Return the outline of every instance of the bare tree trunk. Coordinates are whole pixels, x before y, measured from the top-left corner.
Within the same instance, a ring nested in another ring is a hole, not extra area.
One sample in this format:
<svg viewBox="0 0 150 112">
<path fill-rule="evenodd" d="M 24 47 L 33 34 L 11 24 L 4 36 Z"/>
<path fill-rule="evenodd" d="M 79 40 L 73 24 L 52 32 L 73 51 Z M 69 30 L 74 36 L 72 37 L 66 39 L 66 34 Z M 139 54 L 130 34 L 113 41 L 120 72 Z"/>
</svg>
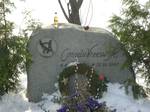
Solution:
<svg viewBox="0 0 150 112">
<path fill-rule="evenodd" d="M 61 0 L 58 0 L 59 3 L 65 17 L 69 23 L 71 23 L 81 25 L 81 23 L 79 13 L 80 8 L 83 2 L 83 0 L 69 0 L 69 3 L 68 1 L 67 6 L 68 14 L 67 14 L 62 5 Z"/>
</svg>

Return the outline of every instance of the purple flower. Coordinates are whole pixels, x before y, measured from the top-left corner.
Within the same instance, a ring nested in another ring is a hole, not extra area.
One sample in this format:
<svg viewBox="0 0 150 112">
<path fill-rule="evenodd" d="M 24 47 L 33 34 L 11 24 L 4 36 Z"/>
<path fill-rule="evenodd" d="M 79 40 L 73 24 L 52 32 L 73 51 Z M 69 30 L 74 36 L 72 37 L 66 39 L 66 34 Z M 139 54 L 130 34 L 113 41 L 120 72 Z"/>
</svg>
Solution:
<svg viewBox="0 0 150 112">
<path fill-rule="evenodd" d="M 81 104 L 77 104 L 76 106 L 77 112 L 84 112 L 84 106 Z"/>
<path fill-rule="evenodd" d="M 56 111 L 59 112 L 68 112 L 69 111 L 69 107 L 68 106 L 64 106 L 60 109 Z"/>
<path fill-rule="evenodd" d="M 86 105 L 91 109 L 89 110 L 94 110 L 98 108 L 101 108 L 103 105 L 103 103 L 98 103 L 98 101 L 97 101 L 92 98 L 88 98 L 87 103 Z"/>
</svg>

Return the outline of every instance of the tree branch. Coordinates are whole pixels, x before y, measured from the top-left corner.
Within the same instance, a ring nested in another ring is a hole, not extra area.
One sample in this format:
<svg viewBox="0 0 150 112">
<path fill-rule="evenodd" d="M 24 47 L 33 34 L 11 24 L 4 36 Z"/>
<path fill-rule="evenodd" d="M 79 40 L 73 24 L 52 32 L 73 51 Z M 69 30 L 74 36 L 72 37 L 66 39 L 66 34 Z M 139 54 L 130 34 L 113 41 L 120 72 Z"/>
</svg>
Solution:
<svg viewBox="0 0 150 112">
<path fill-rule="evenodd" d="M 83 0 L 78 0 L 77 6 L 79 10 L 83 2 Z"/>
<path fill-rule="evenodd" d="M 7 47 L 7 25 L 6 16 L 5 7 L 5 3 L 4 2 L 6 1 L 3 0 L 2 3 L 2 7 L 3 13 L 2 11 L 3 15 L 4 25 L 5 30 L 4 28 L 4 35 L 6 47 Z"/>
<path fill-rule="evenodd" d="M 69 3 L 67 3 L 68 14 L 70 18 L 71 12 L 71 10 L 69 8 Z"/>
<path fill-rule="evenodd" d="M 65 17 L 68 21 L 69 23 L 70 20 L 65 11 L 62 5 L 61 0 L 58 0 L 59 3 L 62 10 Z"/>
<path fill-rule="evenodd" d="M 69 0 L 70 5 L 72 10 L 73 13 L 75 11 L 73 10 L 78 10 L 77 1 L 75 0 Z"/>
</svg>

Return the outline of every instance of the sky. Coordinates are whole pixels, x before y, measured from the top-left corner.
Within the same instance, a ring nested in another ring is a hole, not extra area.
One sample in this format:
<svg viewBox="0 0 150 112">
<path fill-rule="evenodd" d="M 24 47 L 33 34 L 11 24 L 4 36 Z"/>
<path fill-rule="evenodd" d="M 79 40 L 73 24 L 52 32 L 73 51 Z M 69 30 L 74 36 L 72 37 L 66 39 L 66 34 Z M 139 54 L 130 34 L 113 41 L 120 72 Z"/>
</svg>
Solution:
<svg viewBox="0 0 150 112">
<path fill-rule="evenodd" d="M 58 3 L 58 0 L 10 0 L 14 2 L 16 7 L 13 11 L 13 12 L 9 18 L 10 20 L 15 22 L 16 24 L 15 28 L 16 27 L 17 28 L 22 26 L 24 22 L 23 18 L 24 18 L 23 13 L 26 9 L 27 10 L 32 12 L 32 17 L 36 19 L 37 19 L 44 24 L 44 27 L 48 27 L 49 25 L 53 23 L 54 14 L 55 12 L 59 13 L 57 14 L 60 23 L 67 23 L 67 22 L 64 16 Z M 84 0 L 81 8 L 80 13 L 81 21 L 83 26 L 87 25 L 93 27 L 99 27 L 103 28 L 108 29 L 109 22 L 108 21 L 111 17 L 111 16 L 115 14 L 118 15 L 120 14 L 122 6 L 121 1 L 122 0 Z M 66 6 L 65 2 L 69 1 L 67 0 L 61 0 L 63 3 L 64 7 Z M 148 0 L 140 0 L 141 2 L 142 3 L 143 3 Z M 86 23 L 86 18 L 88 18 L 87 21 Z M 88 11 L 88 7 L 90 7 L 89 9 Z M 89 14 L 87 13 L 89 10 Z M 90 2 L 90 6 L 89 4 Z"/>
</svg>

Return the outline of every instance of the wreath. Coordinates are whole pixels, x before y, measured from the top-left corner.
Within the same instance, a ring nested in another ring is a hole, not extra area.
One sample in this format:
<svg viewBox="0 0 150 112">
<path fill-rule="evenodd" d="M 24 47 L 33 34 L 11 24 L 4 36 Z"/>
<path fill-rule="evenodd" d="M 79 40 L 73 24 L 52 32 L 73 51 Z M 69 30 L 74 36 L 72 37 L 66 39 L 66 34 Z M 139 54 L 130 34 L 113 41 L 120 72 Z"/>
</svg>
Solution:
<svg viewBox="0 0 150 112">
<path fill-rule="evenodd" d="M 96 98 L 101 98 L 104 92 L 107 91 L 107 87 L 106 83 L 107 83 L 106 77 L 102 76 L 103 75 L 98 75 L 95 70 L 91 67 L 87 65 L 82 63 L 83 64 L 78 64 L 67 67 L 59 74 L 59 78 L 58 81 L 59 85 L 59 89 L 62 95 L 65 96 L 69 96 L 69 92 L 68 91 L 69 85 L 68 81 L 70 77 L 71 76 L 76 74 L 76 73 L 80 75 L 85 75 L 87 78 L 89 82 L 89 85 L 87 89 L 90 94 Z"/>
</svg>

